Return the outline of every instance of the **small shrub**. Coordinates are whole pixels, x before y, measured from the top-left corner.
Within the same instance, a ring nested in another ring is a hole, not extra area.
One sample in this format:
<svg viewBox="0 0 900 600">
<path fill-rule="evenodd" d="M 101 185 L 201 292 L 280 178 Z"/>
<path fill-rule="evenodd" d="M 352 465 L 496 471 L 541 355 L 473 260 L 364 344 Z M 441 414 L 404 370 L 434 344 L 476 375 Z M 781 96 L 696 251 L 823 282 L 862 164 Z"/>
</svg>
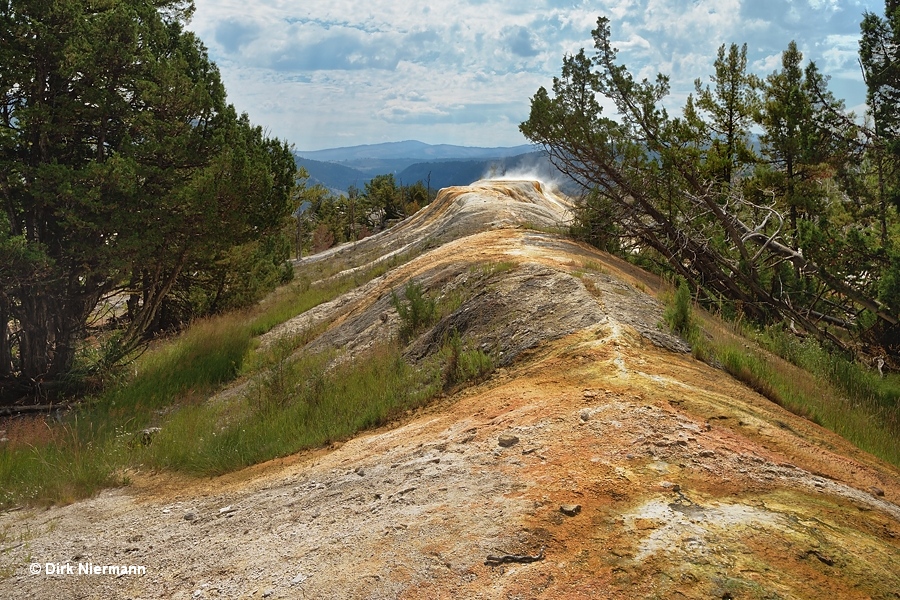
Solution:
<svg viewBox="0 0 900 600">
<path fill-rule="evenodd" d="M 592 295 L 596 297 L 601 297 L 602 293 L 601 289 L 592 280 L 586 279 L 582 281 L 588 292 Z"/>
<path fill-rule="evenodd" d="M 445 390 L 471 380 L 481 380 L 493 370 L 493 359 L 481 350 L 466 350 L 457 329 L 453 329 L 445 341 L 442 351 L 444 358 L 444 365 L 442 373 L 442 378 Z"/>
<path fill-rule="evenodd" d="M 691 294 L 689 287 L 685 281 L 681 281 L 672 301 L 667 308 L 664 314 L 664 318 L 673 331 L 686 338 L 690 337 L 693 327 L 692 317 Z"/>
<path fill-rule="evenodd" d="M 437 316 L 437 305 L 435 300 L 427 297 L 421 284 L 411 281 L 404 290 L 404 300 L 400 298 L 392 290 L 391 303 L 397 311 L 401 321 L 401 327 L 400 334 L 402 341 L 406 342 L 415 334 L 434 323 Z"/>
</svg>

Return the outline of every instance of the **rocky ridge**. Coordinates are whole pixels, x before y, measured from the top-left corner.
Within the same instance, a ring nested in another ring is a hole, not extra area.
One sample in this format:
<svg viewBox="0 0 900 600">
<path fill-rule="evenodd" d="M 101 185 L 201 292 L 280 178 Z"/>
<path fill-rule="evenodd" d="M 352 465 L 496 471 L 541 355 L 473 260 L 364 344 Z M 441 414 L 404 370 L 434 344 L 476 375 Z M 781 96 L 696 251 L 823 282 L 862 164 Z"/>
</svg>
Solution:
<svg viewBox="0 0 900 600">
<path fill-rule="evenodd" d="M 135 473 L 132 484 L 68 506 L 0 513 L 0 530 L 25 543 L 0 550 L 0 596 L 46 598 L 796 598 L 899 598 L 900 584 L 900 472 L 835 435 L 788 412 L 715 369 L 691 358 L 685 343 L 661 327 L 662 307 L 654 296 L 660 282 L 625 262 L 549 232 L 569 218 L 569 205 L 536 182 L 489 182 L 444 190 L 434 204 L 393 229 L 308 261 L 351 261 L 347 269 L 361 269 L 404 251 L 419 255 L 343 297 L 320 306 L 273 330 L 263 344 L 315 323 L 329 324 L 307 349 L 333 348 L 353 356 L 400 327 L 389 294 L 414 279 L 436 297 L 464 288 L 471 291 L 457 309 L 408 345 L 407 356 L 413 362 L 429 355 L 451 327 L 492 353 L 500 366 L 489 379 L 385 427 L 332 447 L 299 454 L 214 479 L 193 480 L 162 473 Z M 144 565 L 147 574 L 115 576 L 30 575 L 30 563 Z M 512 264 L 471 289 L 480 265 Z"/>
</svg>

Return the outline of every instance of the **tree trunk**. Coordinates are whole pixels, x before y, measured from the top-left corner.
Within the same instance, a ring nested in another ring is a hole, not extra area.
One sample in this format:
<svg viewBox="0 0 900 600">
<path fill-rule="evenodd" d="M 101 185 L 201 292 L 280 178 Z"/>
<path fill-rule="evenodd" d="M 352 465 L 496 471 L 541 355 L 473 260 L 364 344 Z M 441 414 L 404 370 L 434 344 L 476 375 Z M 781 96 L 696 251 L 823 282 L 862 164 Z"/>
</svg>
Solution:
<svg viewBox="0 0 900 600">
<path fill-rule="evenodd" d="M 0 298 L 0 380 L 4 380 L 9 379 L 12 374 L 12 353 L 10 336 L 11 332 L 10 324 L 11 316 L 7 299 L 5 298 Z"/>
<path fill-rule="evenodd" d="M 31 288 L 22 295 L 19 318 L 21 330 L 19 349 L 19 376 L 24 386 L 29 389 L 35 400 L 46 399 L 51 392 L 60 388 L 59 384 L 63 377 L 71 371 L 75 358 L 77 345 L 89 313 L 96 305 L 101 294 L 99 288 L 90 291 L 44 288 Z"/>
<path fill-rule="evenodd" d="M 50 365 L 53 358 L 54 335 L 56 331 L 56 321 L 53 316 L 54 312 L 49 304 L 46 294 L 42 293 L 28 293 L 22 295 L 20 314 L 21 333 L 19 353 L 20 357 L 20 369 L 22 378 L 31 384 L 37 384 L 48 374 Z"/>
</svg>

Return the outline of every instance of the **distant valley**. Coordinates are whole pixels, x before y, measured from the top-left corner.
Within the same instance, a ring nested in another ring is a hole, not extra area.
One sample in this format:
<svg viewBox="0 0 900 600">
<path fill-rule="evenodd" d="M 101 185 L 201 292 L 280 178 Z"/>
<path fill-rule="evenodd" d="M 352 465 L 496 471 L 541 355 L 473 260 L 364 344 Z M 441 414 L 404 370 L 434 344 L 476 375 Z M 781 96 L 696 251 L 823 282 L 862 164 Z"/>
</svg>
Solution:
<svg viewBox="0 0 900 600">
<path fill-rule="evenodd" d="M 344 193 L 352 186 L 362 188 L 367 181 L 380 174 L 393 174 L 398 183 L 409 184 L 420 181 L 434 189 L 467 184 L 482 178 L 520 173 L 555 180 L 560 176 L 542 152 L 532 145 L 511 147 L 483 148 L 446 145 L 431 145 L 416 141 L 406 141 L 311 151 L 294 151 L 297 166 L 307 169 L 312 184 L 320 184 L 337 193 Z"/>
</svg>

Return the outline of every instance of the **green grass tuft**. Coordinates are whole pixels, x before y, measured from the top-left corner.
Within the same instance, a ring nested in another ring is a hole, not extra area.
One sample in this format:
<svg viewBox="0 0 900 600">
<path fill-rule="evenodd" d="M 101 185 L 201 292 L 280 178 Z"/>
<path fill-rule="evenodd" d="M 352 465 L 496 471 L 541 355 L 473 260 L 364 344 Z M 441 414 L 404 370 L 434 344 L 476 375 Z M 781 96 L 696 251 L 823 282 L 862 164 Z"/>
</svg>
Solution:
<svg viewBox="0 0 900 600">
<path fill-rule="evenodd" d="M 464 343 L 457 330 L 453 329 L 447 337 L 440 353 L 444 363 L 442 370 L 442 380 L 444 389 L 450 389 L 460 384 L 474 380 L 479 381 L 488 376 L 494 368 L 493 360 L 489 355 L 478 349 L 469 349 L 465 347 Z"/>
</svg>

